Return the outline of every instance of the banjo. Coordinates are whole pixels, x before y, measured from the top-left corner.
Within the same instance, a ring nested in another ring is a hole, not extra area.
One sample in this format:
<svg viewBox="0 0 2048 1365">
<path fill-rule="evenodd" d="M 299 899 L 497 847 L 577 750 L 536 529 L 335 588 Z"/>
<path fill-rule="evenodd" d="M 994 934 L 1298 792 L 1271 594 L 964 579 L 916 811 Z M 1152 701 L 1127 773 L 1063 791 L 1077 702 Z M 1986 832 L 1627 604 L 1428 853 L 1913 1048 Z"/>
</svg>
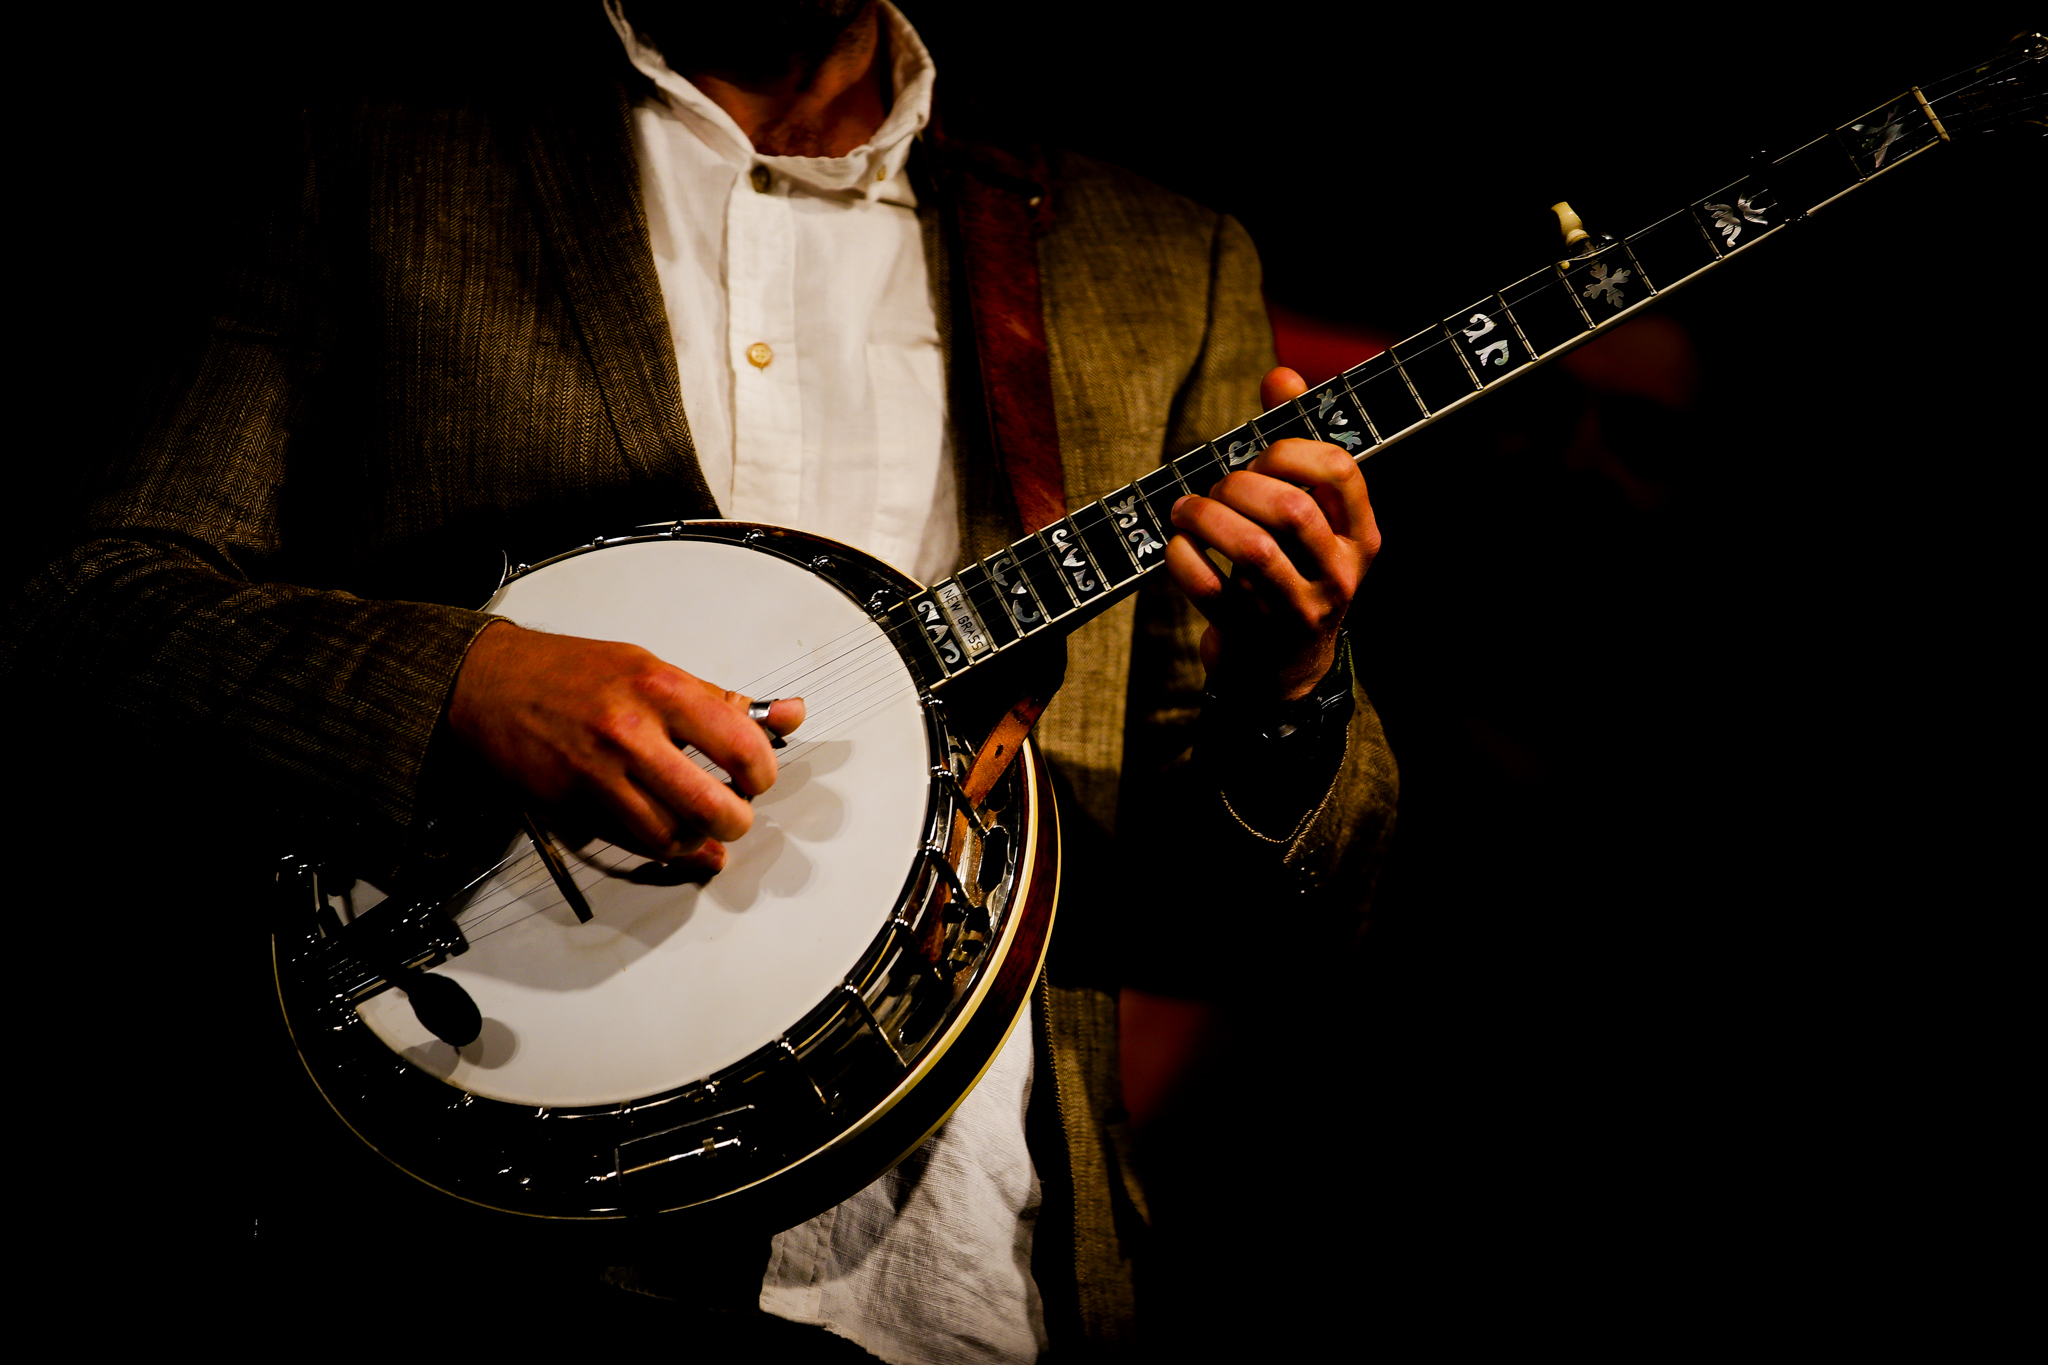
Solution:
<svg viewBox="0 0 2048 1365">
<path fill-rule="evenodd" d="M 2013 122 L 2044 123 L 2037 74 L 2048 40 L 2026 33 L 1991 61 L 1905 92 L 1625 238 L 1596 236 L 1559 203 L 1568 257 L 1473 301 L 1352 369 L 926 587 L 852 548 L 793 530 L 723 521 L 647 525 L 511 571 L 483 608 L 538 630 L 631 642 L 694 674 L 758 697 L 804 695 L 809 716 L 779 755 L 780 775 L 721 874 L 700 884 L 600 840 L 565 846 L 535 823 L 489 826 L 463 854 L 407 884 L 376 888 L 311 855 L 281 861 L 272 918 L 276 989 L 296 1047 L 328 1104 L 367 1144 L 420 1181 L 476 1206 L 544 1219 L 605 1223 L 656 1214 L 751 1230 L 791 1226 L 848 1197 L 923 1142 L 974 1084 L 1023 1015 L 1040 980 L 1059 895 L 1059 821 L 1044 760 L 1026 736 L 1048 693 L 1039 638 L 1058 640 L 1129 594 L 1163 566 L 1173 501 L 1208 489 L 1275 441 L 1297 437 L 1340 445 L 1361 461 L 1625 321 L 1665 296 L 1956 136 Z"/>
</svg>

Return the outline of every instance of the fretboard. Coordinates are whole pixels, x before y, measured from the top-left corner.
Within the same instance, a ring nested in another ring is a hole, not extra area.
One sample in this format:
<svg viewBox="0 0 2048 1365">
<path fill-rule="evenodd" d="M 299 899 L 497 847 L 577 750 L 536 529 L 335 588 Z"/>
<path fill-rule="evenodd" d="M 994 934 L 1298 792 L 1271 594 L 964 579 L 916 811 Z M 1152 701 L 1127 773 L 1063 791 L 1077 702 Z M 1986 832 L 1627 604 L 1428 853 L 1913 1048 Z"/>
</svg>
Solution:
<svg viewBox="0 0 2048 1365">
<path fill-rule="evenodd" d="M 2040 98 L 2030 81 L 2041 54 L 2038 46 L 2014 51 L 1925 88 L 1916 87 L 1776 159 L 1759 158 L 1748 174 L 1624 238 L 1591 238 L 1578 253 L 1474 300 L 1342 374 L 1167 463 L 885 610 L 884 623 L 933 690 L 1044 633 L 1065 634 L 1128 595 L 1164 564 L 1172 505 L 1182 495 L 1208 493 L 1226 473 L 1243 468 L 1274 441 L 1295 437 L 1339 445 L 1362 461 L 1633 317 L 1646 307 L 1963 131 L 1991 124 L 1985 112 L 1996 105 L 2001 121 L 2039 115 Z M 2007 88 L 2025 82 L 2016 111 Z"/>
</svg>

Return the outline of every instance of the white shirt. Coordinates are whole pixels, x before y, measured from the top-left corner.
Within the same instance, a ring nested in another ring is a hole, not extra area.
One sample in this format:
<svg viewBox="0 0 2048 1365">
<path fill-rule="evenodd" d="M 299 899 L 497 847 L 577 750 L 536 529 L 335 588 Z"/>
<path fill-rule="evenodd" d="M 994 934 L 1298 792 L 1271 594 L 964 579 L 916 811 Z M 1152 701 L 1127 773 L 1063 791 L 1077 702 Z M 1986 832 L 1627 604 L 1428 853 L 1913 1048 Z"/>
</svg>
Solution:
<svg viewBox="0 0 2048 1365">
<path fill-rule="evenodd" d="M 657 274 L 676 351 L 684 408 L 708 485 L 726 517 L 796 527 L 847 542 L 929 583 L 958 567 L 960 517 L 939 341 L 914 193 L 904 172 L 914 138 L 929 118 L 934 69 L 927 50 L 901 15 L 885 4 L 895 97 L 890 113 L 869 142 L 840 158 L 761 156 L 731 117 L 638 38 L 610 0 L 606 7 L 633 63 L 660 91 L 633 110 L 633 130 Z"/>
<path fill-rule="evenodd" d="M 928 583 L 958 567 L 959 505 L 936 324 L 914 196 L 903 172 L 913 138 L 928 120 L 935 69 L 915 30 L 884 0 L 892 67 L 893 108 L 870 142 L 838 159 L 761 156 L 727 114 L 636 37 L 612 0 L 605 7 L 633 63 L 660 92 L 633 110 L 635 144 L 657 271 L 676 351 L 684 405 L 705 477 L 726 516 L 795 527 L 851 543 Z M 775 1238 L 759 1301 L 764 1312 L 829 1329 L 894 1365 L 1025 1365 L 1046 1348 L 1042 1307 L 1029 1262 L 1041 1191 L 1023 1135 L 1033 1062 L 1028 1015 L 948 1122 L 906 1162 L 839 1206 Z"/>
</svg>

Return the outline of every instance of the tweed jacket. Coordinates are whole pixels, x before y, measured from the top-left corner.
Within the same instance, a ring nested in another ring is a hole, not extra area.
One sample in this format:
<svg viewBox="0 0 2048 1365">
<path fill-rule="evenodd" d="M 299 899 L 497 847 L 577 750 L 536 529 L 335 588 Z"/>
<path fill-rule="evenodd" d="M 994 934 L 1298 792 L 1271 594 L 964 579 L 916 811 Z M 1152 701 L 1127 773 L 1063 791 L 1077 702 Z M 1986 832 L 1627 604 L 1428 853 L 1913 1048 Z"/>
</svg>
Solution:
<svg viewBox="0 0 2048 1365">
<path fill-rule="evenodd" d="M 103 707 L 135 732 L 203 748 L 212 762 L 248 774 L 263 803 L 336 812 L 376 848 L 403 847 L 421 814 L 423 781 L 449 743 L 441 717 L 503 551 L 518 561 L 648 521 L 719 515 L 695 458 L 641 207 L 623 84 L 598 84 L 510 104 L 367 98 L 306 116 L 293 168 L 221 288 L 184 374 L 151 411 L 141 437 L 99 484 L 74 544 L 30 583 L 15 610 L 7 667 Z M 1120 1136 L 1113 975 L 1132 959 L 1066 947 L 1071 925 L 1114 926 L 1137 852 L 1188 903 L 1175 912 L 1188 940 L 1222 941 L 1224 913 L 1361 915 L 1391 826 L 1396 776 L 1374 712 L 1361 695 L 1336 780 L 1294 826 L 1254 831 L 1189 766 L 1203 679 L 1196 649 L 1202 622 L 1163 581 L 1125 601 L 1071 639 L 1067 679 L 1036 732 L 1066 791 L 1069 850 L 1093 877 L 1070 874 L 1040 1025 L 1041 1067 L 1060 1103 L 1043 1120 L 1061 1141 L 1039 1155 L 1048 1195 L 1037 1260 L 1057 1344 L 1112 1349 L 1130 1342 L 1132 1248 L 1146 1210 Z M 1056 156 L 1038 257 L 1066 497 L 1078 507 L 1251 415 L 1272 350 L 1252 244 L 1237 223 L 1105 165 Z M 973 433 L 961 433 L 967 546 L 983 554 L 1011 535 Z M 951 319 L 948 248 L 929 233 L 940 318 Z"/>
</svg>

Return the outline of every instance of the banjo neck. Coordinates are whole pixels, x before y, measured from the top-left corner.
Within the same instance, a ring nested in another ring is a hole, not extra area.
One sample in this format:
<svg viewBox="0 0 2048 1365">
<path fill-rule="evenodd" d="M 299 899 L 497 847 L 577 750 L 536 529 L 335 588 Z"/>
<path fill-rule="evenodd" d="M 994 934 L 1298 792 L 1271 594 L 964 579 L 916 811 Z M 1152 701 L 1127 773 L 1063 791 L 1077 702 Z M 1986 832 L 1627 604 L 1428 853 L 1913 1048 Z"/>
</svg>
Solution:
<svg viewBox="0 0 2048 1365">
<path fill-rule="evenodd" d="M 2037 77 L 2048 39 L 2027 32 L 1994 58 L 1924 87 L 1915 86 L 1773 160 L 1759 154 L 1746 175 L 1620 239 L 1588 233 L 1566 204 L 1555 205 L 1570 256 L 1483 296 L 1330 380 L 1081 507 L 909 598 L 871 601 L 869 605 L 932 691 L 1042 635 L 1064 636 L 1132 593 L 1163 566 L 1175 499 L 1209 489 L 1280 439 L 1301 438 L 1339 445 L 1363 461 L 1632 318 L 1660 299 L 1821 211 L 1861 187 L 1954 138 L 2019 122 L 2042 125 L 2045 101 Z"/>
</svg>

